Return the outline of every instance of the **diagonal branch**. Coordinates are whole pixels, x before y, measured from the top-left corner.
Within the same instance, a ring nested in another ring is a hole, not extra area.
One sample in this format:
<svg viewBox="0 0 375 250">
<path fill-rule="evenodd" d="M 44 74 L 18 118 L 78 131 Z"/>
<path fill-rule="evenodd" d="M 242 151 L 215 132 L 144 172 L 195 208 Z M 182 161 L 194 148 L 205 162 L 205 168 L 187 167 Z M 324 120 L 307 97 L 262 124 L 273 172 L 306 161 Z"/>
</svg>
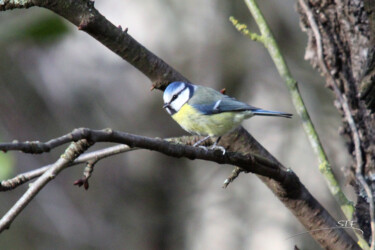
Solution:
<svg viewBox="0 0 375 250">
<path fill-rule="evenodd" d="M 5 10 L 19 8 L 26 8 L 34 6 L 42 7 L 50 10 L 63 17 L 75 25 L 80 30 L 84 31 L 99 41 L 108 48 L 135 67 L 151 80 L 154 88 L 163 90 L 169 83 L 175 80 L 182 80 L 187 81 L 187 79 L 174 69 L 135 40 L 132 36 L 127 33 L 128 29 L 122 30 L 121 26 L 117 27 L 109 21 L 94 8 L 94 2 L 90 0 L 69 1 L 61 0 L 52 1 L 44 0 L 0 0 L 0 11 Z"/>
<path fill-rule="evenodd" d="M 118 154 L 125 152 L 132 151 L 138 148 L 131 148 L 126 145 L 117 145 L 111 147 L 87 153 L 81 155 L 76 159 L 73 162 L 69 163 L 69 167 L 84 163 L 89 161 L 93 159 L 99 160 Z M 49 164 L 51 165 L 44 166 L 18 175 L 8 180 L 4 180 L 0 182 L 0 191 L 8 191 L 16 188 L 23 184 L 40 176 L 53 166 L 53 164 Z"/>
<path fill-rule="evenodd" d="M 74 161 L 75 158 L 89 148 L 92 144 L 92 143 L 84 139 L 70 145 L 62 156 L 42 175 L 35 181 L 16 203 L 0 220 L 0 232 L 4 231 L 4 230 L 9 228 L 10 225 L 17 216 L 38 193 L 46 184 L 55 178 L 57 174 L 67 167 L 68 167 L 70 162 Z"/>
</svg>

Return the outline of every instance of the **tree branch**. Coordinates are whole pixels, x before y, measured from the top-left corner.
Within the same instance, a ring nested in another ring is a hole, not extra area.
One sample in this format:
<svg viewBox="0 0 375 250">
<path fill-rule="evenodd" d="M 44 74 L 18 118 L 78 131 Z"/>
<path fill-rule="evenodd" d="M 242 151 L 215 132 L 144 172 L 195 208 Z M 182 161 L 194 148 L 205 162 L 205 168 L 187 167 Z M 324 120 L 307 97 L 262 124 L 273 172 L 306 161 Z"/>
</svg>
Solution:
<svg viewBox="0 0 375 250">
<path fill-rule="evenodd" d="M 164 89 L 167 84 L 174 80 L 187 80 L 183 76 L 142 46 L 129 35 L 121 29 L 116 27 L 107 20 L 93 7 L 93 2 L 86 0 L 67 1 L 63 0 L 50 1 L 46 0 L 32 0 L 24 2 L 29 3 L 28 7 L 33 5 L 49 9 L 70 21 L 80 29 L 85 31 L 142 72 L 151 80 L 155 88 Z M 287 170 L 243 128 L 240 128 L 222 138 L 221 144 L 227 147 L 229 151 L 255 154 L 261 156 L 273 164 L 268 167 L 263 166 L 264 176 L 274 176 L 279 181 L 266 177 L 258 176 L 292 212 L 297 217 L 307 230 L 312 230 L 322 228 L 332 228 L 337 226 L 336 222 L 308 191 L 293 172 Z M 202 154 L 202 159 L 218 158 L 218 164 L 237 159 L 233 165 L 249 168 L 254 171 L 261 171 L 245 164 L 252 161 L 250 156 L 237 158 L 236 153 L 228 153 L 223 157 L 220 152 L 207 151 L 200 151 L 192 147 L 171 144 L 162 140 L 142 138 L 136 142 L 131 140 L 136 138 L 130 136 L 126 139 L 120 137 L 123 135 L 99 131 L 95 136 L 89 135 L 90 139 L 98 141 L 108 136 L 114 141 L 127 144 L 132 147 L 137 146 L 159 151 L 171 156 L 180 157 L 197 158 L 198 154 Z M 358 245 L 353 240 L 342 228 L 323 231 L 311 231 L 311 235 L 322 247 L 340 249 L 358 249 Z M 5 9 L 4 5 L 0 1 L 0 10 Z M 17 2 L 13 1 L 7 1 L 8 5 Z M 14 5 L 13 8 L 20 7 Z"/>
<path fill-rule="evenodd" d="M 74 162 L 69 163 L 68 167 L 69 167 L 84 163 L 94 159 L 97 161 L 114 155 L 138 149 L 136 148 L 131 148 L 126 145 L 118 145 L 106 148 L 92 152 L 83 154 L 73 161 Z M 0 191 L 8 191 L 14 189 L 23 184 L 40 176 L 53 166 L 53 164 L 44 166 L 18 175 L 8 180 L 4 180 L 0 182 Z"/>
<path fill-rule="evenodd" d="M 61 138 L 58 139 L 53 139 L 47 142 L 42 143 L 38 141 L 28 142 L 21 142 L 14 141 L 11 143 L 2 143 L 3 148 L 2 151 L 15 150 L 32 153 L 42 153 L 47 152 L 58 146 L 63 145 Z M 126 145 L 117 145 L 92 152 L 81 155 L 71 163 L 70 162 L 69 167 L 88 162 L 93 160 L 97 161 L 108 157 L 122 153 L 139 149 L 140 148 L 131 148 Z M 11 179 L 0 181 L 0 192 L 4 191 L 8 191 L 14 189 L 23 184 L 40 176 L 52 166 L 52 164 L 45 166 L 23 173 L 19 174 Z M 189 136 L 185 136 L 181 137 L 175 138 L 170 138 L 166 139 L 166 141 L 183 144 L 192 145 L 199 140 L 199 137 Z M 42 148 L 49 149 L 44 151 L 43 152 Z M 210 143 L 210 140 L 206 140 L 207 143 Z M 65 143 L 69 143 L 68 139 Z M 16 146 L 18 142 L 18 146 Z"/>
<path fill-rule="evenodd" d="M 178 144 L 174 144 L 162 139 L 155 139 L 126 133 L 118 131 L 114 131 L 109 129 L 101 130 L 92 130 L 85 128 L 79 128 L 81 129 L 76 129 L 70 133 L 44 143 L 40 141 L 23 143 L 23 142 L 7 144 L 9 143 L 0 144 L 0 150 L 6 151 L 11 150 L 17 150 L 29 153 L 41 153 L 41 149 L 47 149 L 46 153 L 51 149 L 50 144 L 58 145 L 59 144 L 54 142 L 61 142 L 65 138 L 70 138 L 70 141 L 76 141 L 86 139 L 93 143 L 100 142 L 112 142 L 125 144 L 132 148 L 134 147 L 158 151 L 169 156 L 178 157 L 185 157 L 191 159 L 199 159 L 212 161 L 221 164 L 229 164 L 239 166 L 246 171 L 258 174 L 263 176 L 268 177 L 283 183 L 287 176 L 293 175 L 298 179 L 292 172 L 285 169 L 281 169 L 279 165 L 260 156 L 256 155 L 245 155 L 238 153 L 228 152 L 223 155 L 221 150 L 216 151 Z"/>
<path fill-rule="evenodd" d="M 61 0 L 52 1 L 44 0 L 4 0 L 3 4 L 0 0 L 0 11 L 18 8 L 26 8 L 34 6 L 42 7 L 50 10 L 56 13 L 72 23 L 80 30 L 84 31 L 99 41 L 108 48 L 142 72 L 146 76 L 150 79 L 154 88 L 163 90 L 171 82 L 177 80 L 182 80 L 187 81 L 187 79 L 158 57 L 148 50 L 127 33 L 128 29 L 122 30 L 122 27 L 117 27 L 110 22 L 94 8 L 94 2 L 90 0 L 69 1 Z"/>
<path fill-rule="evenodd" d="M 56 175 L 69 165 L 75 158 L 89 148 L 93 144 L 85 139 L 71 144 L 67 149 L 63 155 L 42 175 L 35 181 L 16 203 L 2 218 L 0 221 L 0 233 L 11 226 L 10 225 L 17 216 L 38 193 L 45 185 L 56 177 Z"/>
<path fill-rule="evenodd" d="M 262 157 L 255 155 L 245 155 L 229 152 L 224 155 L 220 151 L 207 150 L 186 145 L 176 144 L 160 139 L 154 139 L 111 130 L 93 130 L 82 128 L 74 131 L 68 134 L 44 143 L 40 142 L 17 143 L 7 144 L 9 143 L 0 144 L 0 150 L 17 150 L 30 153 L 41 152 L 40 148 L 54 149 L 48 145 L 53 145 L 57 146 L 59 142 L 63 141 L 69 138 L 73 141 L 78 141 L 71 144 L 57 162 L 50 166 L 41 168 L 28 175 L 31 179 L 44 172 L 31 186 L 27 191 L 5 215 L 0 221 L 0 232 L 8 228 L 12 222 L 18 215 L 46 184 L 53 179 L 64 169 L 80 162 L 94 159 L 94 161 L 99 160 L 99 155 L 103 158 L 124 151 L 132 150 L 126 145 L 119 148 L 119 146 L 99 152 L 95 152 L 77 157 L 91 146 L 97 142 L 110 142 L 125 143 L 134 147 L 156 150 L 169 156 L 182 157 L 187 157 L 190 159 L 201 159 L 213 161 L 222 164 L 226 163 L 240 166 L 247 171 L 256 173 L 271 178 L 288 186 L 298 184 L 298 177 L 291 171 L 280 169 L 278 165 Z"/>
<path fill-rule="evenodd" d="M 108 129 L 104 130 L 92 130 L 85 128 L 77 129 L 70 133 L 49 141 L 46 143 L 58 145 L 55 141 L 63 142 L 62 138 L 69 138 L 75 141 L 85 139 L 93 143 L 98 142 L 109 142 L 122 143 L 134 147 L 154 150 L 173 157 L 186 157 L 190 159 L 200 159 L 212 161 L 221 164 L 229 164 L 241 167 L 243 170 L 257 174 L 273 190 L 278 197 L 282 197 L 284 204 L 292 210 L 308 230 L 312 230 L 322 228 L 336 227 L 337 225 L 335 221 L 321 205 L 311 195 L 299 180 L 295 173 L 289 170 L 284 167 L 274 159 L 270 160 L 256 154 L 245 154 L 230 152 L 230 150 L 240 152 L 245 148 L 241 148 L 232 143 L 228 151 L 223 155 L 221 150 L 214 151 L 185 145 L 171 143 L 165 140 L 149 138 L 112 130 Z M 320 243 L 327 246 L 331 245 L 348 248 L 356 249 L 357 245 L 344 230 L 335 228 L 327 232 L 313 231 L 310 233 L 317 239 L 321 239 Z M 16 150 L 25 151 L 30 153 L 39 152 L 41 148 L 46 148 L 45 143 L 39 142 L 20 143 L 7 144 L 9 143 L 0 144 L 0 150 Z M 222 140 L 237 141 L 239 136 L 248 141 L 252 141 L 252 144 L 247 146 L 253 147 L 251 151 L 265 154 L 267 152 L 248 134 L 246 135 L 244 130 L 240 128 L 230 135 L 223 138 Z"/>
</svg>

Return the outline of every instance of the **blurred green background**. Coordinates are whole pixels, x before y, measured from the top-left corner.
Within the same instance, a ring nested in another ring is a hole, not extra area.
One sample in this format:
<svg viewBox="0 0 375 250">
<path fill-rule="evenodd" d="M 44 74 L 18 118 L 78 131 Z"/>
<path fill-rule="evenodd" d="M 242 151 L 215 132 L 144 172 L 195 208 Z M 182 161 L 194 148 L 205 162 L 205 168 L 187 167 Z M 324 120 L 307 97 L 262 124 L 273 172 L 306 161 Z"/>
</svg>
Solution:
<svg viewBox="0 0 375 250">
<path fill-rule="evenodd" d="M 301 249 L 317 249 L 318 245 L 306 234 L 286 240 L 289 236 L 306 231 L 296 219 L 253 174 L 242 175 L 225 190 L 220 187 L 233 168 L 197 160 L 173 159 L 154 152 L 138 150 L 100 161 L 96 166 L 88 192 L 71 184 L 81 177 L 84 165 L 66 170 L 45 187 L 14 222 L 9 230 L 0 235 L 0 249 L 255 249 L 292 249 L 296 243 Z M 149 90 L 151 84 L 146 77 L 94 39 L 51 12 L 38 8 L 0 12 L 0 141 L 48 140 L 80 127 L 109 128 L 152 137 L 172 137 L 186 134 L 162 108 L 162 92 Z M 192 81 L 218 90 L 225 87 L 228 94 L 254 106 L 296 114 L 285 87 L 266 51 L 262 45 L 251 41 L 237 32 L 228 19 L 233 16 L 248 24 L 252 31 L 257 30 L 243 1 L 188 1 L 168 0 L 120 1 L 96 1 L 96 8 L 114 24 L 129 28 L 129 34 Z M 349 165 L 345 146 L 337 131 L 340 121 L 331 93 L 325 88 L 322 78 L 303 60 L 306 36 L 299 28 L 299 18 L 292 0 L 282 1 L 258 1 L 300 87 L 314 122 L 338 175 L 343 167 Z M 257 117 L 245 122 L 244 127 L 286 166 L 292 168 L 315 197 L 339 220 L 344 220 L 318 171 L 317 161 L 302 129 L 299 117 L 295 115 L 293 120 Z M 48 154 L 36 155 L 0 152 L 0 178 L 4 179 L 54 162 L 65 149 L 61 147 Z M 1 193 L 0 200 L 1 216 L 7 211 L 27 188 L 27 184 L 13 191 Z M 93 147 L 97 149 L 110 144 L 104 144 Z"/>
</svg>

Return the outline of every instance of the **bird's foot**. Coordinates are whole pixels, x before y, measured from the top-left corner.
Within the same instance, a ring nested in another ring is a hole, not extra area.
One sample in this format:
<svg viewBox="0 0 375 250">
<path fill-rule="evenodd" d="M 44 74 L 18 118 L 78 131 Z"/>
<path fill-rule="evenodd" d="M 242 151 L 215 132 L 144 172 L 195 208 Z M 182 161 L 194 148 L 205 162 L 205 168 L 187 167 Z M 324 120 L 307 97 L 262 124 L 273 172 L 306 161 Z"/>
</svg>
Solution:
<svg viewBox="0 0 375 250">
<path fill-rule="evenodd" d="M 220 146 L 218 146 L 214 144 L 214 146 L 213 144 L 210 148 L 209 146 L 209 149 L 214 150 L 220 150 L 224 156 L 226 152 L 226 149 L 224 147 Z"/>
<path fill-rule="evenodd" d="M 205 137 L 194 144 L 193 147 L 198 147 L 204 149 L 206 152 L 208 149 L 213 150 L 218 150 L 222 151 L 223 155 L 226 153 L 226 149 L 224 147 L 220 146 L 217 145 L 219 141 L 221 138 L 220 136 L 213 145 L 209 147 L 204 146 L 200 145 L 202 143 L 211 137 L 209 136 L 207 136 Z"/>
<path fill-rule="evenodd" d="M 199 146 L 197 147 L 203 149 L 207 152 L 209 150 L 220 150 L 224 156 L 225 152 L 226 154 L 226 149 L 224 147 L 215 145 L 213 145 L 208 147 L 204 146 Z"/>
</svg>

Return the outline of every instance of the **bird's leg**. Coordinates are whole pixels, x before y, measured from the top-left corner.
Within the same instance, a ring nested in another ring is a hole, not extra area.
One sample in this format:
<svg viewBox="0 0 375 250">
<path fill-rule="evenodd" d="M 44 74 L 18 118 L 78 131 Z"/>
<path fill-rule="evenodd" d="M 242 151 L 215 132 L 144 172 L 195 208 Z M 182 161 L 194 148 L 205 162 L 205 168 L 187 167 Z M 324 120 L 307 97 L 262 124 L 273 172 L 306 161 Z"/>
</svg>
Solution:
<svg viewBox="0 0 375 250">
<path fill-rule="evenodd" d="M 218 149 L 222 151 L 224 156 L 226 152 L 225 148 L 221 146 L 217 146 L 217 145 L 221 138 L 221 137 L 222 136 L 218 137 L 214 144 L 208 148 L 214 150 Z M 201 148 L 205 149 L 206 151 L 207 149 L 207 147 L 203 146 L 199 146 L 199 145 L 211 137 L 209 136 L 207 136 L 202 139 L 198 141 L 193 145 L 194 147 L 198 146 Z"/>
<path fill-rule="evenodd" d="M 207 136 L 202 139 L 196 142 L 193 146 L 194 147 L 198 146 L 205 141 L 211 137 L 209 136 Z"/>
<path fill-rule="evenodd" d="M 217 145 L 221 138 L 221 137 L 220 135 L 212 146 L 212 148 L 213 148 L 217 147 Z"/>
<path fill-rule="evenodd" d="M 221 136 L 219 136 L 215 142 L 210 148 L 210 149 L 214 149 L 212 150 L 218 149 L 222 151 L 223 152 L 223 156 L 226 152 L 226 149 L 224 147 L 220 146 L 217 145 L 221 138 Z"/>
<path fill-rule="evenodd" d="M 209 149 L 205 146 L 199 145 L 211 137 L 209 136 L 207 136 L 202 139 L 196 142 L 193 146 L 195 147 L 199 146 L 197 147 L 204 149 L 206 151 Z"/>
</svg>

